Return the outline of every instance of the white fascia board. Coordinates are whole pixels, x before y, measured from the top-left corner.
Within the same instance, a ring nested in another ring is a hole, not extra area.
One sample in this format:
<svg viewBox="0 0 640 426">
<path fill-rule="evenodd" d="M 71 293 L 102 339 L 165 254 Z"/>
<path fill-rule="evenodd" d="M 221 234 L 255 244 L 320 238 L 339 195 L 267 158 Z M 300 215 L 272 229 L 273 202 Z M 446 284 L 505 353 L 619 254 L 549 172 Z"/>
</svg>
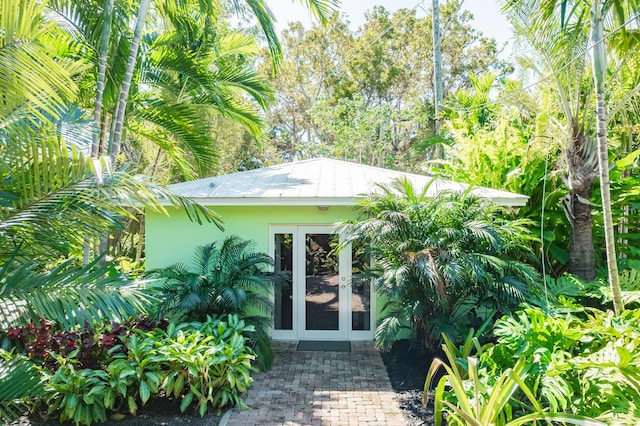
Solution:
<svg viewBox="0 0 640 426">
<path fill-rule="evenodd" d="M 193 201 L 205 206 L 355 206 L 361 197 L 343 197 L 339 198 L 327 197 L 318 198 L 316 197 L 235 197 L 221 198 L 213 197 L 209 198 L 203 197 L 193 197 Z M 508 207 L 521 207 L 526 205 L 529 197 L 524 196 L 520 197 L 488 197 L 496 205 Z M 170 206 L 173 204 L 165 200 L 161 200 L 162 206 Z"/>
<path fill-rule="evenodd" d="M 248 197 L 210 198 L 202 198 L 196 197 L 191 200 L 205 206 L 352 206 L 356 205 L 358 198 L 351 197 L 339 198 L 331 198 L 327 197 L 323 198 L 309 197 L 305 198 L 301 197 L 262 197 L 258 198 Z M 168 206 L 173 205 L 166 200 L 162 200 L 161 205 Z"/>
<path fill-rule="evenodd" d="M 501 197 L 490 197 L 490 200 L 495 204 L 499 206 L 512 207 L 521 207 L 526 205 L 528 201 L 529 197 L 527 196 L 522 196 L 522 198 L 518 197 L 519 198 Z"/>
</svg>

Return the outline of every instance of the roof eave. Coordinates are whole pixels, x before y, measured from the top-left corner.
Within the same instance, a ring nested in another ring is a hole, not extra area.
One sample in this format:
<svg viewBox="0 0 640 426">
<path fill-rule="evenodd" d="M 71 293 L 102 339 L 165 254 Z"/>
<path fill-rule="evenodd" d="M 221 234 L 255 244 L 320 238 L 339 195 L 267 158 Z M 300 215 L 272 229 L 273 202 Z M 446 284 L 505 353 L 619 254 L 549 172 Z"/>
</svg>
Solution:
<svg viewBox="0 0 640 426">
<path fill-rule="evenodd" d="M 188 197 L 193 201 L 206 206 L 353 206 L 363 197 Z M 529 197 L 523 196 L 521 197 L 488 197 L 492 202 L 500 206 L 509 207 L 521 207 L 526 205 Z M 168 206 L 173 205 L 167 200 L 163 200 L 161 205 Z"/>
<path fill-rule="evenodd" d="M 206 206 L 351 206 L 357 203 L 358 198 L 350 197 L 279 197 L 188 197 L 193 201 Z M 163 206 L 172 205 L 167 200 L 163 200 Z"/>
</svg>

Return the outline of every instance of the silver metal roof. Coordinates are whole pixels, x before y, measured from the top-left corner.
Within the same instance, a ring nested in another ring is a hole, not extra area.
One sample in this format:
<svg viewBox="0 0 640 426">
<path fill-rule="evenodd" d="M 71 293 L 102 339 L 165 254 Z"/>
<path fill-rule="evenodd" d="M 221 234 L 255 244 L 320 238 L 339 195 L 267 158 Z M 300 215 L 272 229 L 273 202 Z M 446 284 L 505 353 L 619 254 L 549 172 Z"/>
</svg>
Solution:
<svg viewBox="0 0 640 426">
<path fill-rule="evenodd" d="M 326 158 L 316 158 L 231 174 L 212 177 L 172 185 L 168 187 L 177 194 L 191 198 L 205 205 L 354 205 L 357 199 L 379 190 L 377 184 L 390 184 L 396 180 L 405 178 L 411 182 L 416 190 L 422 190 L 434 177 L 402 172 Z M 507 206 L 525 206 L 528 196 L 482 187 L 473 187 L 470 194 L 490 199 L 497 204 Z M 465 192 L 470 185 L 436 178 L 429 188 L 427 194 L 432 197 L 443 191 Z"/>
</svg>

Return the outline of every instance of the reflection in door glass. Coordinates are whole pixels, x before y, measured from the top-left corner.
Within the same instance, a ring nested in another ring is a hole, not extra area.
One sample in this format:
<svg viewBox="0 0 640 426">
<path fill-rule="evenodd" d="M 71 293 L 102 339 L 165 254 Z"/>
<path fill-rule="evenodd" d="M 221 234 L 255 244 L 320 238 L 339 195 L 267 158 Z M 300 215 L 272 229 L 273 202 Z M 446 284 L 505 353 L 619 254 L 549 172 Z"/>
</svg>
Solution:
<svg viewBox="0 0 640 426">
<path fill-rule="evenodd" d="M 293 302 L 292 291 L 293 251 L 293 234 L 275 234 L 275 251 L 274 255 L 275 267 L 275 271 L 281 271 L 286 273 L 287 279 L 277 284 L 274 289 L 274 328 L 277 330 L 293 330 Z"/>
<path fill-rule="evenodd" d="M 306 330 L 339 330 L 339 279 L 338 268 L 339 264 L 338 255 L 336 251 L 338 243 L 338 236 L 334 234 L 306 234 L 305 261 L 306 288 L 305 292 Z"/>
<path fill-rule="evenodd" d="M 371 289 L 370 280 L 367 276 L 367 272 L 370 264 L 369 259 L 362 242 L 354 241 L 352 244 L 352 282 L 351 280 L 352 296 L 351 310 L 352 312 L 352 330 L 357 331 L 366 331 L 371 330 L 371 322 L 370 303 Z"/>
</svg>

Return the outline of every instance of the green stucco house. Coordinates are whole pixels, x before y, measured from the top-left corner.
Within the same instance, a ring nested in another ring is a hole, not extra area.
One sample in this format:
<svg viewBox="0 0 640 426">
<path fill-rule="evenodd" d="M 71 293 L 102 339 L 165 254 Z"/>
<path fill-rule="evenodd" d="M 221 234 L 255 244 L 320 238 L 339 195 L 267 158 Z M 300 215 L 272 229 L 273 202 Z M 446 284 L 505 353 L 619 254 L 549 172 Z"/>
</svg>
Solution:
<svg viewBox="0 0 640 426">
<path fill-rule="evenodd" d="M 356 219 L 358 215 L 354 208 L 358 198 L 377 190 L 377 184 L 388 184 L 397 179 L 407 179 L 417 188 L 423 188 L 433 178 L 336 160 L 322 158 L 295 162 L 259 169 L 176 184 L 169 187 L 176 193 L 211 207 L 223 217 L 225 231 L 221 231 L 213 224 L 200 225 L 190 221 L 184 211 L 171 208 L 169 216 L 153 212 L 147 212 L 145 233 L 147 269 L 153 269 L 179 262 L 189 264 L 192 260 L 195 247 L 219 240 L 230 234 L 255 241 L 255 250 L 269 253 L 274 257 L 277 270 L 288 271 L 291 277 L 291 284 L 275 290 L 275 312 L 272 338 L 278 340 L 372 340 L 378 313 L 376 298 L 368 282 L 358 279 L 363 263 L 361 251 L 354 247 L 337 253 L 334 249 L 341 237 L 334 232 L 334 224 L 345 220 Z M 526 204 L 528 197 L 503 191 L 476 187 L 470 193 L 489 199 L 500 205 L 518 207 Z M 443 191 L 467 191 L 468 185 L 436 178 L 429 188 L 428 194 L 434 196 Z"/>
</svg>

